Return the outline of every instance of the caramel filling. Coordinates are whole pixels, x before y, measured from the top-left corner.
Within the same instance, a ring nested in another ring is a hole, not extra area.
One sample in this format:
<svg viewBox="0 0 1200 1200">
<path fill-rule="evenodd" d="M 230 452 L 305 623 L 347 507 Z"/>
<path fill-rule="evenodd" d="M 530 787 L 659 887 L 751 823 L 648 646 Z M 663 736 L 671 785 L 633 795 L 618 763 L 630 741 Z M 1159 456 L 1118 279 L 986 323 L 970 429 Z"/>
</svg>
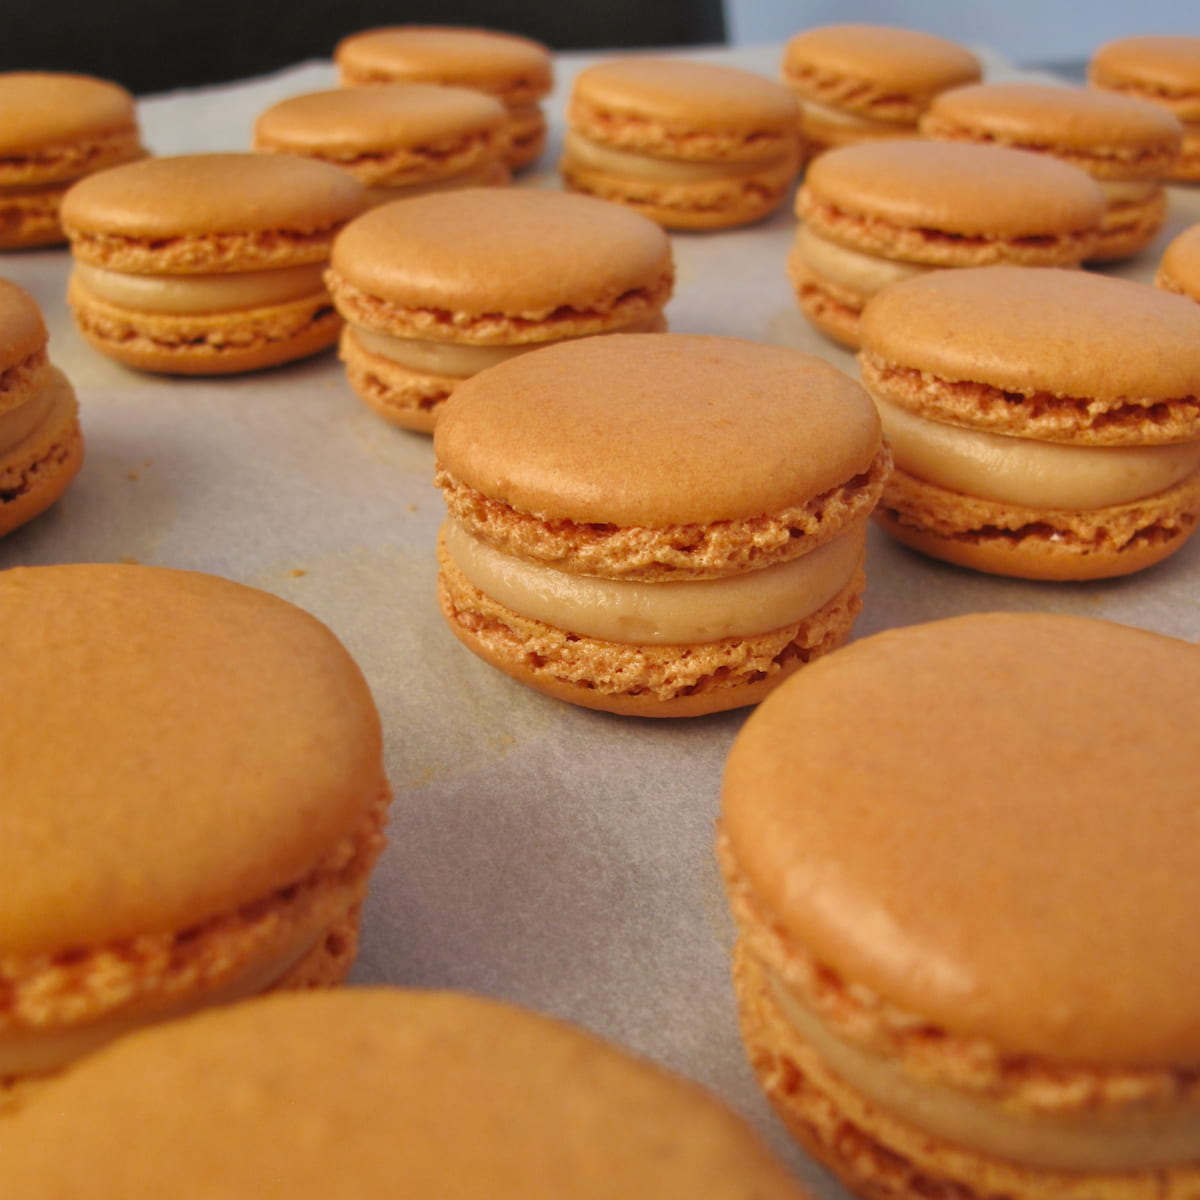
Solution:
<svg viewBox="0 0 1200 1200">
<path fill-rule="evenodd" d="M 354 335 L 364 350 L 384 358 L 406 369 L 427 374 L 465 379 L 491 366 L 548 344 L 544 341 L 500 346 L 477 346 L 398 337 L 354 324 Z M 626 333 L 660 331 L 666 326 L 660 314 L 610 331 Z"/>
<path fill-rule="evenodd" d="M 43 424 L 60 396 L 66 399 L 71 398 L 70 386 L 65 376 L 54 368 L 47 383 L 32 395 L 29 400 L 13 408 L 0 413 L 0 455 L 8 454 Z"/>
<path fill-rule="evenodd" d="M 565 165 L 619 177 L 656 183 L 684 185 L 751 177 L 760 174 L 766 167 L 787 161 L 786 155 L 749 162 L 697 162 L 655 157 L 649 155 L 613 149 L 590 140 L 571 130 L 565 136 L 563 148 Z"/>
<path fill-rule="evenodd" d="M 875 401 L 899 470 L 949 490 L 992 501 L 1039 509 L 1091 510 L 1135 501 L 1164 491 L 1200 468 L 1200 441 L 1145 447 L 1109 447 L 1075 446 L 993 434 L 928 420 L 876 396 Z"/>
<path fill-rule="evenodd" d="M 793 252 L 798 260 L 810 269 L 814 275 L 830 283 L 846 289 L 867 299 L 887 285 L 934 269 L 924 265 L 885 259 L 847 248 L 820 236 L 805 223 L 798 228 Z"/>
<path fill-rule="evenodd" d="M 783 1019 L 824 1061 L 833 1072 L 872 1103 L 907 1124 L 977 1153 L 1049 1170 L 1104 1171 L 1142 1170 L 1194 1162 L 1200 1142 L 1200 1111 L 1192 1107 L 1116 1113 L 1088 1112 L 1061 1117 L 1024 1115 L 947 1087 L 911 1076 L 898 1062 L 887 1060 L 840 1039 L 794 997 L 778 977 L 767 970 L 768 987 Z"/>
<path fill-rule="evenodd" d="M 802 102 L 802 114 L 804 122 L 811 122 L 814 127 L 836 126 L 849 131 L 857 131 L 866 134 L 876 134 L 900 136 L 916 136 L 915 125 L 911 122 L 888 121 L 833 107 L 803 97 Z"/>
<path fill-rule="evenodd" d="M 576 634 L 614 642 L 638 644 L 689 644 L 755 636 L 799 622 L 825 605 L 849 582 L 863 559 L 866 521 L 860 520 L 826 544 L 798 559 L 723 579 L 658 583 L 619 581 L 572 574 L 514 558 L 474 538 L 451 519 L 442 528 L 449 557 L 472 585 L 514 612 Z"/>
<path fill-rule="evenodd" d="M 324 292 L 323 275 L 326 263 L 315 263 L 261 271 L 184 275 L 142 275 L 115 271 L 76 261 L 74 268 L 75 278 L 93 297 L 118 307 L 143 313 L 185 314 L 234 311 L 277 305 Z"/>
<path fill-rule="evenodd" d="M 1152 198 L 1163 187 L 1158 179 L 1144 180 L 1113 180 L 1095 179 L 1103 194 L 1108 205 L 1141 203 Z"/>
<path fill-rule="evenodd" d="M 310 952 L 324 934 L 306 930 L 270 960 L 254 965 L 223 985 L 199 995 L 191 994 L 172 1003 L 139 1009 L 74 1027 L 0 1034 L 0 1077 L 29 1075 L 56 1070 L 109 1042 L 136 1029 L 166 1020 L 180 1018 L 203 1009 L 237 1002 L 265 991 L 284 976 Z"/>
<path fill-rule="evenodd" d="M 501 184 L 507 180 L 507 174 L 493 160 L 470 170 L 435 179 L 396 185 L 375 185 L 367 189 L 367 203 L 372 206 L 378 206 L 401 198 L 472 186 L 485 186 Z"/>
</svg>

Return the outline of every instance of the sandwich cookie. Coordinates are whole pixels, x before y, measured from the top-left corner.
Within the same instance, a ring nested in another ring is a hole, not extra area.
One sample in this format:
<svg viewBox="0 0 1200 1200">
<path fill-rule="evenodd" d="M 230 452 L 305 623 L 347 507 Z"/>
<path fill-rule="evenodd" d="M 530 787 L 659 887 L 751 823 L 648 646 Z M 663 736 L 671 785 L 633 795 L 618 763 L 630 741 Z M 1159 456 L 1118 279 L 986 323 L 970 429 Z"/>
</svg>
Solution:
<svg viewBox="0 0 1200 1200">
<path fill-rule="evenodd" d="M 1155 276 L 1156 285 L 1168 291 L 1183 295 L 1200 303 L 1200 224 L 1196 224 L 1171 241 L 1164 253 Z"/>
<path fill-rule="evenodd" d="M 361 672 L 331 632 L 308 614 L 266 593 L 203 574 L 131 565 L 69 565 L 0 572 L 0 629 L 6 684 L 19 699 L 0 727 L 0 1031 L 0 1104 L 33 1100 L 35 1082 L 133 1029 L 273 989 L 323 986 L 340 982 L 352 963 L 367 876 L 380 850 L 389 788 L 383 772 L 379 719 Z"/>
<path fill-rule="evenodd" d="M 982 77 L 982 66 L 974 54 L 953 42 L 919 31 L 861 24 L 841 24 L 816 27 L 796 35 L 786 44 L 781 77 L 802 102 L 802 131 L 814 152 L 863 141 L 916 136 L 918 120 L 936 94 L 946 89 L 976 82 Z"/>
<path fill-rule="evenodd" d="M 670 229 L 704 229 L 740 226 L 763 218 L 782 204 L 802 162 L 802 149 L 797 127 L 798 106 L 786 88 L 753 73 L 726 66 L 669 59 L 631 58 L 607 62 L 584 70 L 573 84 L 567 111 L 568 128 L 559 170 L 569 188 L 634 208 Z"/>
<path fill-rule="evenodd" d="M 13 1195 L 115 1200 L 158 1195 L 187 1200 L 296 1200 L 495 1197 L 499 1200 L 612 1200 L 625 1194 L 675 1200 L 806 1200 L 806 1194 L 743 1121 L 701 1088 L 574 1027 L 507 1004 L 463 994 L 376 988 L 265 997 L 138 1034 L 94 1057 L 46 1089 L 43 1097 L 0 1127 L 0 1154 Z"/>
<path fill-rule="evenodd" d="M 1166 36 L 1136 36 L 1107 43 L 1096 51 L 1088 67 L 1089 82 L 1097 87 L 1142 99 L 1160 105 L 1174 114 L 1183 124 L 1182 148 L 1170 178 L 1186 181 L 1200 180 L 1200 35 L 1180 35 Z"/>
<path fill-rule="evenodd" d="M 42 513 L 62 496 L 82 465 L 84 449 L 75 394 L 67 377 L 50 363 L 47 351 L 48 334 L 40 311 L 32 297 L 12 283 L 0 279 L 0 535 L 6 534 Z"/>
<path fill-rule="evenodd" d="M 1193 722 L 1200 698 L 1200 653 L 1189 643 L 1109 622 L 1044 614 L 977 614 L 886 632 L 854 643 L 789 681 L 749 717 L 729 755 L 723 784 L 720 854 L 738 933 L 733 976 L 748 1055 L 765 1093 L 799 1142 L 866 1200 L 1099 1197 L 1111 1200 L 1194 1196 L 1200 1189 L 1200 1034 L 1193 1003 L 1199 983 L 1200 811 L 1194 801 L 1200 754 Z"/>
<path fill-rule="evenodd" d="M 1098 242 L 1105 203 L 1101 187 L 1078 168 L 1051 158 L 1004 147 L 899 139 L 843 147 L 822 155 L 810 165 L 795 205 L 802 222 L 786 266 L 801 309 L 812 324 L 828 336 L 852 348 L 858 345 L 860 312 L 870 297 L 888 284 L 937 269 L 1002 264 L 1029 266 L 1075 266 L 1092 254 Z"/>
<path fill-rule="evenodd" d="M 314 354 L 336 341 L 341 325 L 322 280 L 334 235 L 366 206 L 366 188 L 346 172 L 329 164 L 288 155 L 204 154 L 144 160 L 90 176 L 71 189 L 61 212 L 75 261 L 67 295 L 82 335 L 100 352 L 135 368 L 181 375 L 227 374 L 269 367 Z"/>
<path fill-rule="evenodd" d="M 897 464 L 876 516 L 885 529 L 904 544 L 938 559 L 992 573 L 1035 579 L 1077 580 L 1122 575 L 1156 564 L 1184 545 L 1200 516 L 1200 305 L 1141 283 L 1092 273 L 995 267 L 933 274 L 896 284 L 877 294 L 862 314 L 861 378 L 877 403 Z"/>
<path fill-rule="evenodd" d="M 54 245 L 67 241 L 58 217 L 63 195 L 75 181 L 92 172 L 143 157 L 133 95 L 115 83 L 81 75 L 47 72 L 13 72 L 0 74 L 0 250 Z"/>
<path fill-rule="evenodd" d="M 1146 247 L 1166 220 L 1167 200 L 1163 179 L 1171 173 L 1181 147 L 1182 127 L 1174 114 L 1147 102 L 1092 88 L 1022 83 L 996 83 L 957 88 L 937 96 L 920 122 L 921 133 L 934 139 L 1004 145 L 1050 155 L 1082 169 L 1098 182 L 1106 201 L 1099 242 L 1088 256 L 1093 262 L 1124 258 Z"/>
<path fill-rule="evenodd" d="M 335 47 L 334 60 L 344 87 L 417 82 L 466 87 L 496 97 L 508 113 L 508 145 L 505 161 L 515 170 L 533 163 L 543 153 L 546 137 L 546 122 L 540 101 L 550 92 L 553 82 L 552 60 L 548 48 L 536 41 L 511 34 L 479 29 L 412 25 L 373 29 L 346 37 Z"/>
<path fill-rule="evenodd" d="M 466 189 L 400 201 L 373 211 L 353 222 L 336 240 L 327 282 L 346 325 L 340 348 L 353 389 L 372 409 L 396 426 L 431 432 L 443 402 L 463 380 L 492 365 L 551 342 L 603 333 L 664 329 L 662 311 L 674 287 L 670 240 L 656 224 L 639 214 L 587 197 L 539 189 Z"/>
<path fill-rule="evenodd" d="M 511 176 L 503 158 L 507 147 L 507 119 L 504 107 L 495 99 L 475 91 L 435 85 L 412 84 L 371 88 L 338 89 L 287 98 L 262 113 L 254 126 L 254 150 L 316 158 L 347 170 L 368 188 L 368 201 L 375 204 L 423 192 L 475 185 L 507 184 Z"/>
<path fill-rule="evenodd" d="M 483 660 L 539 691 L 584 707 L 637 716 L 691 716 L 754 704 L 788 674 L 847 639 L 861 603 L 865 526 L 891 465 L 874 407 L 859 385 L 823 361 L 798 351 L 728 338 L 663 334 L 583 339 L 559 345 L 493 367 L 463 384 L 448 402 L 435 432 L 436 481 L 445 494 L 449 517 L 439 542 L 439 594 L 442 611 L 453 633 Z"/>
</svg>

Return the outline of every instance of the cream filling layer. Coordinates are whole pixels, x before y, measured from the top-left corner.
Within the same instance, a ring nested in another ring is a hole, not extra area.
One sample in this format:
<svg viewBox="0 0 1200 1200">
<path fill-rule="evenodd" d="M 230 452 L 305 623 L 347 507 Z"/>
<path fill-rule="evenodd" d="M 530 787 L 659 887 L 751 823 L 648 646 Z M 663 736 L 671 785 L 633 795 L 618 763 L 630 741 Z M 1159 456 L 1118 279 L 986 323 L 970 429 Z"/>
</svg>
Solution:
<svg viewBox="0 0 1200 1200">
<path fill-rule="evenodd" d="M 845 247 L 819 235 L 806 224 L 801 224 L 797 231 L 793 252 L 798 259 L 820 278 L 862 296 L 865 300 L 889 284 L 925 273 L 933 268 L 920 264 L 884 259 Z"/>
<path fill-rule="evenodd" d="M 118 307 L 143 313 L 184 314 L 235 311 L 281 304 L 324 292 L 323 273 L 327 264 L 317 263 L 260 271 L 186 275 L 143 275 L 120 272 L 77 261 L 74 266 L 75 277 L 94 297 Z"/>
<path fill-rule="evenodd" d="M 802 118 L 815 126 L 838 126 L 850 131 L 906 137 L 915 137 L 916 124 L 884 120 L 833 107 L 802 97 Z"/>
<path fill-rule="evenodd" d="M 65 377 L 56 368 L 45 384 L 29 400 L 0 414 L 0 455 L 6 454 L 15 449 L 47 419 L 59 395 L 70 396 L 70 386 Z"/>
<path fill-rule="evenodd" d="M 136 1029 L 170 1019 L 177 1019 L 208 1008 L 234 1003 L 265 991 L 284 976 L 310 952 L 325 933 L 306 931 L 302 937 L 294 940 L 275 956 L 252 966 L 220 987 L 198 994 L 190 994 L 172 1003 L 140 1006 L 135 1010 L 73 1027 L 0 1034 L 0 1077 L 29 1075 L 56 1070 L 109 1042 Z"/>
<path fill-rule="evenodd" d="M 1200 468 L 1200 442 L 1142 447 L 1110 447 L 1076 446 L 994 434 L 928 420 L 874 396 L 886 437 L 891 444 L 897 467 L 909 474 L 949 490 L 992 501 L 1042 509 L 1090 510 L 1134 501 L 1164 491 Z"/>
<path fill-rule="evenodd" d="M 1106 1114 L 1088 1113 L 1061 1117 L 1024 1115 L 941 1085 L 914 1078 L 897 1063 L 875 1055 L 840 1039 L 790 993 L 777 976 L 767 971 L 768 987 L 785 1021 L 843 1081 L 871 1102 L 906 1124 L 981 1154 L 1048 1170 L 1101 1171 L 1141 1170 L 1196 1162 L 1200 1135 L 1200 1111 L 1196 1107 Z"/>
<path fill-rule="evenodd" d="M 451 519 L 444 526 L 445 547 L 452 561 L 473 586 L 516 613 L 580 635 L 623 644 L 694 644 L 762 634 L 801 621 L 824 606 L 851 580 L 864 555 L 866 522 L 860 520 L 823 546 L 795 560 L 724 579 L 657 583 L 618 581 L 576 575 L 517 559 L 480 542 Z"/>
<path fill-rule="evenodd" d="M 781 156 L 749 162 L 697 162 L 663 158 L 614 149 L 599 144 L 571 130 L 565 136 L 563 148 L 565 165 L 593 170 L 613 176 L 664 184 L 693 184 L 752 177 L 775 165 L 784 163 L 787 157 Z"/>
<path fill-rule="evenodd" d="M 1109 205 L 1137 203 L 1150 199 L 1163 188 L 1159 179 L 1143 180 L 1113 180 L 1095 179 Z"/>
<path fill-rule="evenodd" d="M 465 379 L 491 366 L 552 343 L 538 342 L 496 346 L 477 346 L 393 336 L 355 324 L 352 331 L 363 349 L 412 371 L 461 379 Z M 657 314 L 650 318 L 609 331 L 625 333 L 660 331 L 666 327 L 661 315 Z"/>
</svg>

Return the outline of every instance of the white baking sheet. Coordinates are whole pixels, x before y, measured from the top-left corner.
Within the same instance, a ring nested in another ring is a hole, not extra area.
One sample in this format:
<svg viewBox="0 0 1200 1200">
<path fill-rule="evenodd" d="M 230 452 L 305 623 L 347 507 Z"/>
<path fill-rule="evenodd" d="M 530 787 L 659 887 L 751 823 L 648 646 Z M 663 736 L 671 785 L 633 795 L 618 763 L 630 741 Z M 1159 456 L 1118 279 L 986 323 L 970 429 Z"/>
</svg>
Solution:
<svg viewBox="0 0 1200 1200">
<path fill-rule="evenodd" d="M 731 932 L 711 850 L 722 762 L 745 713 L 669 722 L 623 719 L 567 706 L 523 689 L 467 653 L 443 626 L 434 597 L 434 544 L 443 504 L 431 481 L 431 441 L 384 425 L 352 395 L 334 353 L 271 372 L 225 380 L 173 379 L 135 373 L 97 355 L 76 334 L 63 301 L 69 256 L 56 250 L 0 256 L 0 273 L 28 289 L 42 305 L 52 332 L 51 355 L 80 393 L 87 463 L 69 493 L 51 512 L 0 542 L 0 567 L 78 561 L 134 561 L 214 572 L 281 595 L 326 620 L 361 662 L 383 715 L 389 772 L 396 789 L 390 842 L 373 883 L 355 982 L 468 989 L 505 998 L 575 1021 L 705 1083 L 751 1119 L 820 1196 L 842 1196 L 839 1187 L 790 1144 L 757 1092 L 738 1043 L 727 963 Z M 1200 538 L 1159 567 L 1131 579 L 1082 585 L 1038 585 L 977 575 L 916 557 L 871 532 L 867 601 L 856 634 L 976 610 L 1046 610 L 1106 617 L 1195 640 L 1200 638 Z M 752 229 L 673 237 L 679 280 L 668 313 L 674 331 L 734 335 L 806 349 L 854 373 L 853 358 L 813 332 L 798 314 L 783 268 L 795 224 L 787 209 Z M 148 99 L 140 107 L 147 143 L 157 153 L 248 149 L 255 114 L 282 97 L 334 85 L 331 65 L 319 62 L 251 83 Z M 1119 272 L 1149 281 L 1166 240 L 1200 218 L 1200 190 L 1174 189 L 1169 225 L 1152 248 Z M 522 178 L 521 186 L 559 186 L 552 169 L 569 79 L 594 57 L 573 54 L 560 59 L 547 168 Z M 705 51 L 702 56 L 775 75 L 779 47 Z M 1012 69 L 988 54 L 990 78 L 1012 77 Z"/>
</svg>

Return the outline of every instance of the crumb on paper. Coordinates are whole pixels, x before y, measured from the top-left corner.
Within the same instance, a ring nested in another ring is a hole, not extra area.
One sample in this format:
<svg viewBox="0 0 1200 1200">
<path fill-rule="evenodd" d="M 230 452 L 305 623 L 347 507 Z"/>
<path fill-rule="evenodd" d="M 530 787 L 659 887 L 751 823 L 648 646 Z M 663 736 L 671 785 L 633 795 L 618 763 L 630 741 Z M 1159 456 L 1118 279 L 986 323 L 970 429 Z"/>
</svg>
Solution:
<svg viewBox="0 0 1200 1200">
<path fill-rule="evenodd" d="M 137 557 L 129 555 L 123 555 L 118 559 L 119 563 L 126 565 L 140 565 L 140 561 Z"/>
<path fill-rule="evenodd" d="M 290 578 L 299 578 L 304 576 L 308 573 L 306 569 L 300 568 L 294 568 L 289 572 Z"/>
<path fill-rule="evenodd" d="M 126 478 L 130 481 L 138 481 L 140 475 L 135 471 L 131 471 L 127 473 Z"/>
</svg>

